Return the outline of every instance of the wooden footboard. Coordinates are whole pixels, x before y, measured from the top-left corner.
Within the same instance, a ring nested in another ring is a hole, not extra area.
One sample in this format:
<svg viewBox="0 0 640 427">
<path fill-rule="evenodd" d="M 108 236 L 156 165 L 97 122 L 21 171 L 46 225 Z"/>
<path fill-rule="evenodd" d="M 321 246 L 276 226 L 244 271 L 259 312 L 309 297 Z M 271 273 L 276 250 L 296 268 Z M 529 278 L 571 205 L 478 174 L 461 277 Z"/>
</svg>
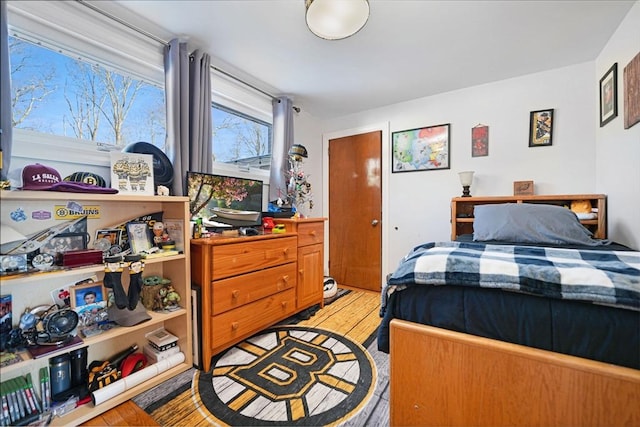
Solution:
<svg viewBox="0 0 640 427">
<path fill-rule="evenodd" d="M 640 426 L 640 370 L 631 369 L 446 330 L 395 319 L 390 324 L 390 421 L 392 426 L 611 426 Z"/>
</svg>

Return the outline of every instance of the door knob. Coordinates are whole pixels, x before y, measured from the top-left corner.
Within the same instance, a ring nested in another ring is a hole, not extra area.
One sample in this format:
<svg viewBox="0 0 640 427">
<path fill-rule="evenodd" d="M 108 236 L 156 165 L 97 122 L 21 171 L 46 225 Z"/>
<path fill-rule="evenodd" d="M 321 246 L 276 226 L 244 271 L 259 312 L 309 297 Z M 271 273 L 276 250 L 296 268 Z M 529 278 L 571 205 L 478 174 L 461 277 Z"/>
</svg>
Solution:
<svg viewBox="0 0 640 427">
<path fill-rule="evenodd" d="M 371 225 L 375 227 L 376 226 L 377 226 L 379 222 L 377 219 L 373 219 L 375 220 L 372 220 Z"/>
</svg>

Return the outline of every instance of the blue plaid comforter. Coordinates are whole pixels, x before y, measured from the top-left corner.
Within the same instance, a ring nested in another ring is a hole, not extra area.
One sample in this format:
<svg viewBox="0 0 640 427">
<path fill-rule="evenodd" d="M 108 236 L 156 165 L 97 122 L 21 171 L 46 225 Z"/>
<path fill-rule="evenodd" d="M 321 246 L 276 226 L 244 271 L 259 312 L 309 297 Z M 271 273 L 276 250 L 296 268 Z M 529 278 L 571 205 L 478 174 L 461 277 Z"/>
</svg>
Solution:
<svg viewBox="0 0 640 427">
<path fill-rule="evenodd" d="M 382 293 L 382 314 L 389 294 L 407 286 L 422 285 L 454 285 L 502 289 L 561 299 L 567 299 L 611 305 L 633 310 L 640 311 L 640 252 L 630 251 L 585 250 L 543 247 L 502 245 L 455 242 L 433 242 L 418 246 L 405 256 L 396 270 L 388 279 L 388 283 Z"/>
</svg>

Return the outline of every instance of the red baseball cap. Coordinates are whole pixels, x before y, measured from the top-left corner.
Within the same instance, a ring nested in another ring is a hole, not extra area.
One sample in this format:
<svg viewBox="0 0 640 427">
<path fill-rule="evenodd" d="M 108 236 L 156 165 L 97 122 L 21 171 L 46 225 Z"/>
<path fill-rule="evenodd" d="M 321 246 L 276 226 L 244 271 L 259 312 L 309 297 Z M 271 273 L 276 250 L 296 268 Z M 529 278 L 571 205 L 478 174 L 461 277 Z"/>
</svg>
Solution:
<svg viewBox="0 0 640 427">
<path fill-rule="evenodd" d="M 22 190 L 48 190 L 52 188 L 54 184 L 61 182 L 62 178 L 58 171 L 53 168 L 38 163 L 25 166 L 22 171 Z"/>
</svg>

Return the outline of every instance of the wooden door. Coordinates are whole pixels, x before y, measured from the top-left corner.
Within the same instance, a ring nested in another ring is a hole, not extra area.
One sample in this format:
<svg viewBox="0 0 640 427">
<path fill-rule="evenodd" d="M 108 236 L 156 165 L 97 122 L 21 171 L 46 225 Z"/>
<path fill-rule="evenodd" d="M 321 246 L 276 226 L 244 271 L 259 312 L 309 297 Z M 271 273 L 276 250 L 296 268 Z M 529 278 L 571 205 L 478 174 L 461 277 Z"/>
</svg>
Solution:
<svg viewBox="0 0 640 427">
<path fill-rule="evenodd" d="M 381 147 L 381 131 L 338 138 L 329 140 L 329 274 L 341 285 L 377 291 L 381 291 L 381 253 L 382 227 L 380 223 L 382 210 Z"/>
</svg>

